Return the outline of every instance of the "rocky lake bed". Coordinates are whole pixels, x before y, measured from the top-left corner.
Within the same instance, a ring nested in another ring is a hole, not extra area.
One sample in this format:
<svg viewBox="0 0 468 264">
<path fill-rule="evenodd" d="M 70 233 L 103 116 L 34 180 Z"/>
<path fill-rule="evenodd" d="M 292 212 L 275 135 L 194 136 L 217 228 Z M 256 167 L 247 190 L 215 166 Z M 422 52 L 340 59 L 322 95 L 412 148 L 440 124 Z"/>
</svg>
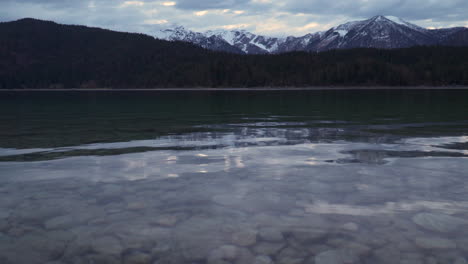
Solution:
<svg viewBox="0 0 468 264">
<path fill-rule="evenodd" d="M 257 100 L 252 113 L 242 112 L 246 105 L 231 108 L 212 103 L 211 108 L 191 115 L 184 113 L 170 117 L 159 108 L 151 112 L 153 104 L 141 104 L 147 108 L 136 113 L 106 112 L 94 104 L 86 111 L 102 113 L 86 116 L 80 111 L 67 113 L 66 118 L 54 116 L 63 114 L 54 108 L 25 115 L 19 107 L 14 117 L 0 117 L 0 249 L 0 263 L 13 264 L 165 263 L 210 264 L 373 264 L 377 263 L 434 264 L 468 264 L 468 128 L 463 109 L 456 108 L 449 119 L 440 119 L 433 103 L 422 111 L 412 109 L 410 118 L 377 113 L 372 118 L 335 115 L 349 112 L 333 107 L 300 116 L 297 112 L 277 111 L 275 105 L 285 97 L 275 98 Z M 350 108 L 358 107 L 357 113 L 368 113 L 367 107 L 353 103 Z M 205 99 L 187 99 L 189 104 L 205 105 Z M 303 102 L 301 108 L 315 105 Z"/>
</svg>

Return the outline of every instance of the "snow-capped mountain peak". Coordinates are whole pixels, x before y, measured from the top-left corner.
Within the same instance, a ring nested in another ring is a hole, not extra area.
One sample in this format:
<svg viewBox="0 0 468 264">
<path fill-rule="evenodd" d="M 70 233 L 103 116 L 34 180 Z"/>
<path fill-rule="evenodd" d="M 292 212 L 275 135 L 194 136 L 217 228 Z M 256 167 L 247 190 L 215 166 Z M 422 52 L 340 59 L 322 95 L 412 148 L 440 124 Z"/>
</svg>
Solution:
<svg viewBox="0 0 468 264">
<path fill-rule="evenodd" d="M 257 35 L 242 29 L 238 30 L 213 30 L 205 32 L 205 35 L 209 37 L 215 36 L 220 38 L 224 40 L 228 43 L 236 47 L 246 53 L 269 53 L 274 52 L 277 47 L 278 42 L 280 38 L 274 38 Z"/>
<path fill-rule="evenodd" d="M 399 25 L 405 26 L 411 28 L 415 30 L 422 31 L 426 31 L 426 29 L 416 25 L 404 20 L 401 18 L 393 16 L 379 16 L 381 20 L 385 19 L 390 21 Z"/>
</svg>

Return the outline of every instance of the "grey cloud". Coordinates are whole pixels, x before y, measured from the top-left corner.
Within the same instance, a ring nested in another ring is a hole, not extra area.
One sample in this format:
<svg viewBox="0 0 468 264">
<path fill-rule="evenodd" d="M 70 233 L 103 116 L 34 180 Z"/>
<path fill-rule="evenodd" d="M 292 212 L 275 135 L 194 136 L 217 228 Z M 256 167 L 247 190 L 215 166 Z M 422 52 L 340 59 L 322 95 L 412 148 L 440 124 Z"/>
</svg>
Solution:
<svg viewBox="0 0 468 264">
<path fill-rule="evenodd" d="M 176 7 L 182 9 L 198 10 L 215 9 L 227 9 L 243 7 L 251 0 L 199 0 L 201 1 L 193 0 L 180 0 L 175 2 L 177 2 L 177 3 Z"/>
<path fill-rule="evenodd" d="M 244 0 L 138 0 L 146 3 L 144 7 L 136 6 L 119 7 L 126 0 L 0 0 L 0 21 L 9 21 L 25 17 L 33 17 L 41 19 L 52 20 L 67 24 L 81 24 L 127 31 L 152 32 L 156 28 L 178 24 L 188 27 L 193 30 L 213 29 L 228 25 L 243 25 L 250 30 L 265 30 L 265 23 L 281 23 L 282 27 L 270 27 L 277 28 L 282 32 L 270 31 L 256 31 L 256 33 L 281 35 L 290 34 L 304 34 L 325 29 L 343 22 L 367 18 L 377 15 L 394 15 L 423 26 L 445 27 L 455 25 L 464 26 L 468 25 L 468 0 L 310 0 L 276 0 L 266 1 Z M 239 14 L 218 12 L 219 9 L 241 10 L 246 12 Z M 176 6 L 163 6 L 159 4 L 165 1 L 176 1 Z M 208 14 L 201 16 L 195 16 L 194 11 L 209 10 Z M 168 21 L 163 25 L 149 25 L 149 21 Z M 319 24 L 317 28 L 299 29 L 311 23 Z M 149 10 L 154 10 L 154 13 L 148 13 Z"/>
<path fill-rule="evenodd" d="M 59 9 L 68 9 L 79 8 L 87 6 L 88 2 L 89 1 L 85 1 L 63 0 L 20 0 L 22 1 L 16 0 L 0 0 L 7 4 L 17 4 L 18 6 L 30 4 L 35 5 L 46 8 Z M 0 6 L 2 5 L 0 2 Z"/>
<path fill-rule="evenodd" d="M 376 15 L 392 15 L 401 17 L 410 20 L 433 19 L 448 19 L 456 17 L 459 19 L 467 19 L 468 7 L 468 1 L 464 0 L 446 0 L 442 1 L 436 0 L 358 0 L 354 1 L 344 0 L 327 1 L 323 0 L 312 0 L 308 1 L 300 0 L 288 0 L 285 6 L 285 10 L 297 13 L 343 15 L 349 17 L 370 17 Z"/>
</svg>

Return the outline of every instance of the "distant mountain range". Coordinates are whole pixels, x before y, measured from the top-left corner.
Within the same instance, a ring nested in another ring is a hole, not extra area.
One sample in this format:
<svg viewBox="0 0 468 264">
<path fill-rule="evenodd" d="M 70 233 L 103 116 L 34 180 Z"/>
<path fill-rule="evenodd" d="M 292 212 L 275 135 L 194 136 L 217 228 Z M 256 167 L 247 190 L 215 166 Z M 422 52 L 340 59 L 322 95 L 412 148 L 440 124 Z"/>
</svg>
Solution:
<svg viewBox="0 0 468 264">
<path fill-rule="evenodd" d="M 129 88 L 214 87 L 298 87 L 329 86 L 417 86 L 421 85 L 440 86 L 468 85 L 468 47 L 422 46 L 399 49 L 373 49 L 367 48 L 343 49 L 361 45 L 390 48 L 407 45 L 428 43 L 435 38 L 432 32 L 437 32 L 438 43 L 450 42 L 452 46 L 467 42 L 463 29 L 451 29 L 435 31 L 427 31 L 405 24 L 400 27 L 382 18 L 374 18 L 375 22 L 346 24 L 323 33 L 314 34 L 303 38 L 267 39 L 245 32 L 241 38 L 234 32 L 212 32 L 208 38 L 196 33 L 175 37 L 174 32 L 166 31 L 172 39 L 198 38 L 197 45 L 182 41 L 166 41 L 142 34 L 121 32 L 75 25 L 63 25 L 48 21 L 29 19 L 0 23 L 0 89 L 8 89 Z M 324 50 L 324 52 L 292 52 L 259 56 L 235 53 L 277 53 L 281 51 L 297 50 L 299 46 L 307 50 Z M 386 35 L 393 39 L 399 35 L 399 41 L 388 44 Z M 217 52 L 200 46 L 221 50 L 232 52 Z"/>
<path fill-rule="evenodd" d="M 391 49 L 425 45 L 430 46 L 436 45 L 453 46 L 468 46 L 468 28 L 462 27 L 439 29 L 427 29 L 410 23 L 400 18 L 391 16 L 376 16 L 366 20 L 350 22 L 332 28 L 327 31 L 310 34 L 299 37 L 291 37 L 280 38 L 257 35 L 244 30 L 215 30 L 202 33 L 190 31 L 181 26 L 156 32 L 153 36 L 160 39 L 174 41 L 183 41 L 192 43 L 211 50 L 223 51 L 244 54 L 271 54 L 295 51 L 302 51 L 317 52 L 335 49 L 366 48 L 374 48 Z"/>
</svg>

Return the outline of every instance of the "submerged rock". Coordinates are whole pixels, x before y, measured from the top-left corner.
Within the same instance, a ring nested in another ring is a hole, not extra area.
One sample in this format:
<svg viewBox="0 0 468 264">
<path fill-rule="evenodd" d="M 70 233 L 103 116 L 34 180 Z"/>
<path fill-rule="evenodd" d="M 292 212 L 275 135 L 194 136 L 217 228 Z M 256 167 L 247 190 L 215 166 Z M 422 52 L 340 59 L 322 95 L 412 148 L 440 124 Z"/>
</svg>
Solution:
<svg viewBox="0 0 468 264">
<path fill-rule="evenodd" d="M 408 254 L 402 255 L 402 257 L 399 263 L 402 264 L 423 264 L 423 256 L 421 256 L 417 254 L 410 254 L 412 253 Z"/>
<path fill-rule="evenodd" d="M 303 209 L 294 209 L 290 211 L 289 210 L 289 215 L 292 216 L 297 216 L 302 217 L 306 214 L 305 213 Z"/>
<path fill-rule="evenodd" d="M 425 263 L 428 264 L 438 264 L 438 262 L 436 258 L 432 257 L 428 257 L 425 259 Z"/>
<path fill-rule="evenodd" d="M 223 245 L 216 249 L 211 252 L 208 258 L 209 262 L 212 262 L 216 260 L 233 260 L 237 257 L 238 253 L 238 249 L 236 246 L 230 245 Z"/>
<path fill-rule="evenodd" d="M 216 195 L 211 199 L 216 203 L 225 206 L 230 206 L 238 204 L 242 199 L 243 198 L 242 196 L 234 195 Z"/>
<path fill-rule="evenodd" d="M 307 253 L 304 252 L 291 247 L 289 247 L 283 249 L 276 258 L 276 263 L 281 264 L 298 264 L 303 262 L 307 254 Z"/>
<path fill-rule="evenodd" d="M 261 228 L 259 232 L 259 238 L 262 240 L 270 242 L 278 242 L 283 241 L 284 238 L 282 232 L 279 230 L 275 228 Z"/>
<path fill-rule="evenodd" d="M 359 228 L 357 224 L 352 222 L 348 223 L 347 223 L 342 226 L 343 229 L 349 231 L 357 231 Z"/>
<path fill-rule="evenodd" d="M 44 226 L 48 229 L 68 229 L 72 228 L 76 226 L 83 225 L 87 224 L 90 220 L 95 219 L 102 218 L 103 216 L 102 212 L 96 208 L 89 208 L 79 207 L 71 214 L 67 214 L 51 218 L 44 222 Z"/>
<path fill-rule="evenodd" d="M 434 237 L 423 237 L 419 238 L 415 238 L 415 244 L 420 247 L 426 249 L 447 249 L 456 248 L 456 244 L 454 242 L 447 239 Z"/>
<path fill-rule="evenodd" d="M 78 256 L 74 259 L 72 263 L 90 263 L 109 264 L 120 263 L 120 258 L 117 256 L 110 255 L 96 254 L 88 254 L 90 255 L 82 256 Z"/>
<path fill-rule="evenodd" d="M 5 219 L 9 217 L 10 216 L 10 212 L 6 211 L 0 211 L 0 220 L 3 219 Z"/>
<path fill-rule="evenodd" d="M 246 231 L 241 231 L 233 234 L 232 237 L 232 242 L 237 245 L 242 246 L 248 246 L 252 245 L 256 243 L 257 231 L 253 230 L 244 230 Z"/>
<path fill-rule="evenodd" d="M 45 228 L 48 229 L 67 229 L 77 225 L 78 224 L 76 220 L 73 216 L 69 215 L 63 215 L 65 216 L 61 216 L 50 219 L 44 223 Z"/>
<path fill-rule="evenodd" d="M 5 234 L 1 232 L 0 233 L 0 244 L 3 243 L 9 243 L 11 239 L 10 237 Z"/>
<path fill-rule="evenodd" d="M 315 242 L 320 240 L 325 237 L 328 233 L 327 230 L 315 228 L 297 228 L 293 230 L 290 231 L 295 239 L 300 243 L 304 243 Z"/>
<path fill-rule="evenodd" d="M 99 253 L 101 253 L 107 255 L 119 255 L 122 253 L 123 249 L 122 245 L 118 239 L 114 237 L 108 236 L 104 236 L 106 237 L 101 237 L 94 240 L 91 245 L 93 250 Z"/>
<path fill-rule="evenodd" d="M 150 263 L 151 260 L 151 256 L 148 254 L 141 252 L 134 252 L 123 257 L 123 264 L 145 264 Z"/>
<path fill-rule="evenodd" d="M 320 253 L 316 256 L 315 257 L 315 264 L 346 264 L 357 263 L 358 261 L 357 257 L 354 255 L 349 253 L 349 252 L 342 250 L 331 250 Z"/>
<path fill-rule="evenodd" d="M 466 220 L 459 218 L 447 215 L 442 214 L 426 213 L 421 213 L 416 215 L 412 218 L 413 222 L 422 227 L 428 230 L 433 231 L 446 233 L 447 232 L 451 232 L 459 229 L 459 227 L 468 223 Z"/>
<path fill-rule="evenodd" d="M 179 219 L 178 218 L 176 215 L 172 215 L 168 214 L 166 215 L 162 215 L 156 218 L 155 222 L 160 225 L 163 226 L 169 227 L 173 226 L 177 223 Z"/>
<path fill-rule="evenodd" d="M 272 256 L 278 253 L 285 245 L 286 244 L 278 243 L 262 242 L 255 245 L 255 247 L 253 249 L 254 252 L 258 254 L 264 255 L 268 255 Z"/>
<path fill-rule="evenodd" d="M 254 264 L 272 264 L 273 262 L 271 258 L 267 256 L 263 256 L 265 255 L 261 256 L 257 256 L 254 261 Z"/>
<path fill-rule="evenodd" d="M 371 248 L 365 245 L 352 241 L 347 241 L 347 242 L 341 245 L 340 244 L 340 248 L 346 249 L 346 251 L 354 255 L 360 256 L 369 254 L 371 252 Z"/>
<path fill-rule="evenodd" d="M 173 229 L 173 240 L 178 242 L 178 254 L 187 261 L 199 261 L 203 259 L 206 259 L 212 250 L 217 248 L 221 245 L 227 244 L 229 238 L 226 234 L 226 238 L 222 235 L 221 229 L 224 223 L 221 218 L 195 216 L 179 224 L 178 227 Z"/>
<path fill-rule="evenodd" d="M 466 253 L 468 254 L 468 239 L 466 238 L 462 239 L 457 241 L 457 247 L 462 250 Z"/>
<path fill-rule="evenodd" d="M 375 263 L 379 263 L 390 264 L 398 263 L 401 259 L 401 253 L 399 249 L 393 245 L 389 245 L 385 246 L 376 250 L 373 252 L 373 256 L 375 260 Z"/>
<path fill-rule="evenodd" d="M 9 261 L 1 262 L 0 263 L 46 263 L 50 261 L 59 259 L 63 254 L 69 242 L 73 237 L 63 232 L 52 232 L 48 233 L 37 231 L 39 232 L 29 233 L 15 240 L 10 238 L 0 245 L 1 250 L 0 255 L 0 261 L 2 256 Z"/>
<path fill-rule="evenodd" d="M 4 220 L 0 220 L 0 232 L 2 232 L 8 229 L 9 225 L 8 221 Z"/>
<path fill-rule="evenodd" d="M 252 263 L 254 260 L 254 255 L 248 249 L 244 248 L 239 248 L 238 255 L 236 259 L 235 264 L 237 264 Z"/>
</svg>

